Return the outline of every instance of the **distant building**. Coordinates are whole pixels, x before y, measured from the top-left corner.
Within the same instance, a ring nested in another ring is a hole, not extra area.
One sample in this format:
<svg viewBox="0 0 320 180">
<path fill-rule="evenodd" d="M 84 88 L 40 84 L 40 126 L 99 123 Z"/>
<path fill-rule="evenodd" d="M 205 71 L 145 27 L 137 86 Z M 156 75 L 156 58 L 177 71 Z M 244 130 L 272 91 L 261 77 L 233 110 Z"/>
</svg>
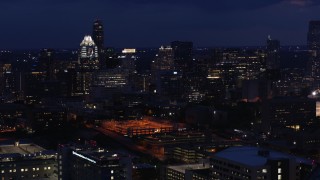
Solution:
<svg viewBox="0 0 320 180">
<path fill-rule="evenodd" d="M 138 58 L 136 54 L 136 49 L 123 49 L 121 54 L 118 57 L 119 61 L 121 61 L 121 63 L 120 67 L 123 69 L 124 69 L 128 70 L 130 74 L 134 74 L 136 71 L 136 64 L 135 64 Z"/>
<path fill-rule="evenodd" d="M 167 166 L 166 171 L 166 180 L 205 180 L 210 179 L 209 172 L 209 164 L 205 163 L 200 163 L 202 164 L 190 164 L 171 166 Z"/>
<path fill-rule="evenodd" d="M 132 175 L 133 173 L 133 178 L 131 179 L 135 180 L 152 179 L 157 179 L 158 174 L 157 171 L 157 167 L 152 165 L 143 163 L 144 164 L 134 164 L 133 166 L 133 170 Z"/>
<path fill-rule="evenodd" d="M 309 50 L 315 51 L 319 51 L 320 49 L 320 21 L 310 21 L 309 24 L 309 28 L 307 38 L 307 43 Z"/>
<path fill-rule="evenodd" d="M 109 152 L 108 150 L 101 148 L 89 146 L 67 145 L 60 145 L 59 150 L 59 158 L 58 165 L 59 179 L 72 179 L 93 180 L 91 179 L 100 180 L 104 179 L 117 180 L 132 180 L 132 165 L 131 158 L 125 155 Z"/>
<path fill-rule="evenodd" d="M 94 73 L 92 77 L 92 83 L 90 89 L 90 95 L 93 97 L 98 99 L 104 97 L 110 97 L 114 94 L 117 94 L 123 92 L 127 92 L 130 90 L 129 83 L 129 71 L 126 69 L 118 68 L 114 68 L 116 69 L 112 69 L 100 70 Z"/>
<path fill-rule="evenodd" d="M 193 52 L 192 54 L 193 48 L 193 42 L 175 41 L 173 42 L 171 42 L 171 48 L 173 49 L 174 55 L 174 59 L 176 68 L 180 70 L 185 70 L 191 63 L 193 59 Z"/>
<path fill-rule="evenodd" d="M 76 95 L 85 95 L 89 94 L 90 87 L 92 83 L 92 79 L 94 72 L 94 71 L 99 69 L 99 61 L 98 48 L 95 43 L 92 39 L 91 36 L 85 36 L 83 40 L 80 45 L 80 49 L 78 57 L 78 66 L 76 74 L 76 78 L 77 84 L 76 82 L 77 87 L 74 87 L 73 94 Z"/>
<path fill-rule="evenodd" d="M 39 70 L 44 72 L 46 81 L 47 80 L 53 80 L 55 76 L 54 72 L 55 68 L 54 54 L 55 53 L 53 49 L 42 49 L 39 56 L 39 60 L 40 68 Z"/>
<path fill-rule="evenodd" d="M 79 60 L 78 61 L 79 64 L 81 69 L 85 70 L 89 70 L 98 69 L 98 65 L 99 61 L 98 56 L 98 48 L 91 36 L 88 35 L 84 37 L 84 38 L 80 44 Z"/>
<path fill-rule="evenodd" d="M 93 40 L 97 46 L 99 50 L 103 49 L 104 47 L 104 32 L 103 25 L 101 20 L 96 20 L 95 22 L 94 20 L 93 29 L 92 36 Z"/>
<path fill-rule="evenodd" d="M 266 65 L 267 69 L 279 69 L 280 67 L 280 54 L 279 56 L 280 50 L 280 41 L 278 40 L 274 40 L 269 36 L 267 40 L 267 54 Z"/>
<path fill-rule="evenodd" d="M 264 128 L 271 128 L 273 133 L 281 133 L 276 131 L 277 128 L 290 128 L 294 130 L 298 131 L 302 130 L 312 124 L 316 116 L 316 101 L 311 99 L 303 98 L 289 98 L 283 97 L 285 98 L 277 98 L 268 100 L 263 102 L 262 111 L 262 123 L 265 124 Z"/>
<path fill-rule="evenodd" d="M 57 156 L 55 152 L 46 150 L 42 148 L 37 145 L 30 143 L 21 143 L 17 141 L 13 144 L 6 144 L 0 145 L 0 179 L 58 179 L 56 172 L 55 174 L 56 169 L 57 161 L 56 163 Z"/>
<path fill-rule="evenodd" d="M 154 74 L 156 82 L 155 80 L 156 89 L 154 92 L 154 93 L 159 94 L 163 96 L 168 97 L 172 100 L 176 100 L 180 98 L 181 98 L 182 86 L 182 76 L 181 72 L 176 71 L 172 70 L 163 70 L 161 71 L 157 71 L 155 75 Z"/>
<path fill-rule="evenodd" d="M 173 70 L 174 68 L 174 54 L 173 49 L 169 46 L 161 46 L 159 49 L 158 54 L 157 54 L 155 59 L 152 64 L 152 67 L 151 67 L 153 71 L 168 70 Z"/>
<path fill-rule="evenodd" d="M 320 54 L 319 56 L 320 50 L 320 21 L 310 21 L 309 24 L 309 28 L 307 38 L 307 42 L 308 48 L 310 52 L 309 67 L 309 74 L 313 77 L 317 79 L 319 79 L 320 77 Z"/>
<path fill-rule="evenodd" d="M 256 179 L 279 180 L 305 179 L 312 169 L 312 161 L 287 154 L 279 152 L 264 149 L 256 147 L 231 147 L 224 150 L 213 155 L 213 156 L 210 160 L 210 166 L 212 175 L 212 179 L 216 180 L 221 179 Z"/>
<path fill-rule="evenodd" d="M 92 38 L 96 45 L 98 49 L 99 58 L 100 68 L 105 68 L 106 64 L 105 57 L 104 40 L 104 31 L 103 24 L 101 20 L 97 20 L 95 21 L 94 21 L 92 34 Z"/>
</svg>

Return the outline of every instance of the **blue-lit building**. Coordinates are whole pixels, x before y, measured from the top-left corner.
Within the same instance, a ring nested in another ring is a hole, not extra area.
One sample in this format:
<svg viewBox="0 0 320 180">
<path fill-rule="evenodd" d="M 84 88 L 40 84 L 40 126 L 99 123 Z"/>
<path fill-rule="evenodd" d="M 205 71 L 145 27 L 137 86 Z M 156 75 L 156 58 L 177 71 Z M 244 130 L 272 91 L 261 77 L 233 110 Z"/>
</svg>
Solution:
<svg viewBox="0 0 320 180">
<path fill-rule="evenodd" d="M 221 179 L 256 179 L 279 180 L 286 180 L 301 179 L 305 179 L 312 170 L 313 165 L 311 160 L 309 160 L 291 155 L 271 150 L 269 150 L 257 147 L 231 147 L 215 154 L 210 160 L 210 166 L 212 175 L 212 179 L 216 180 Z"/>
</svg>

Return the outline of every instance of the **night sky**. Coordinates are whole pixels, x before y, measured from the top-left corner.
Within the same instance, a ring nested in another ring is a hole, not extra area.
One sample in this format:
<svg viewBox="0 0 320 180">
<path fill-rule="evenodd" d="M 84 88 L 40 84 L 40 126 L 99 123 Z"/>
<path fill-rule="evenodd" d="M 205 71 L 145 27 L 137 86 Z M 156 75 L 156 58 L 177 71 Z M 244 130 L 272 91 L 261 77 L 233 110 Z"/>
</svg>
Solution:
<svg viewBox="0 0 320 180">
<path fill-rule="evenodd" d="M 120 47 L 158 47 L 163 44 L 168 44 L 174 40 L 184 40 L 193 41 L 196 46 L 221 46 L 264 45 L 268 34 L 277 39 L 284 45 L 306 44 L 308 21 L 320 19 L 320 0 L 0 0 L 0 19 L 1 25 L 0 48 L 16 48 L 23 49 L 48 47 L 57 48 L 78 48 L 84 35 L 91 34 L 93 21 L 98 18 L 103 21 L 105 29 L 105 46 Z"/>
</svg>

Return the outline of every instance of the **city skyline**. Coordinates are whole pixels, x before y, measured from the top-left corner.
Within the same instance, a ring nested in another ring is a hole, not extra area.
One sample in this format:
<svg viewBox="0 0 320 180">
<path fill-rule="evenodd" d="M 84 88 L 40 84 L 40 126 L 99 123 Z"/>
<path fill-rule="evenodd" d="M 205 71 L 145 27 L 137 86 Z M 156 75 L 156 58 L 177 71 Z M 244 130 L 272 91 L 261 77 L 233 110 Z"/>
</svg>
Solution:
<svg viewBox="0 0 320 180">
<path fill-rule="evenodd" d="M 319 7 L 319 1 L 288 0 L 256 1 L 248 0 L 239 2 L 230 0 L 218 2 L 204 1 L 200 2 L 192 1 L 145 1 L 141 0 L 133 1 L 115 1 L 111 0 L 103 1 L 50 1 L 42 2 L 35 0 L 25 2 L 18 0 L 14 1 L 1 1 L 0 5 L 4 8 L 1 14 L 2 27 L 0 40 L 2 49 L 21 49 L 50 47 L 51 48 L 76 48 L 84 35 L 91 34 L 93 20 L 100 19 L 104 25 L 106 47 L 157 47 L 168 44 L 173 40 L 193 41 L 197 47 L 230 46 L 253 46 L 264 45 L 268 35 L 281 41 L 281 45 L 305 45 L 309 21 L 320 19 L 320 15 L 317 11 Z"/>
</svg>

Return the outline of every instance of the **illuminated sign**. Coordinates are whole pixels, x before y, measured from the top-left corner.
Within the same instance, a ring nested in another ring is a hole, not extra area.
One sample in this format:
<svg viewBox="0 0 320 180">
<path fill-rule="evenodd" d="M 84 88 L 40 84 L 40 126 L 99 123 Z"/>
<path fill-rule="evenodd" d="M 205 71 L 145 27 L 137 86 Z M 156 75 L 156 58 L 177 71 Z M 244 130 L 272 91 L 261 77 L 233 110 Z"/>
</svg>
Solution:
<svg viewBox="0 0 320 180">
<path fill-rule="evenodd" d="M 96 163 L 96 161 L 95 161 L 80 154 L 74 151 L 72 151 L 72 154 L 77 156 L 81 158 L 89 161 L 93 163 Z"/>
</svg>

